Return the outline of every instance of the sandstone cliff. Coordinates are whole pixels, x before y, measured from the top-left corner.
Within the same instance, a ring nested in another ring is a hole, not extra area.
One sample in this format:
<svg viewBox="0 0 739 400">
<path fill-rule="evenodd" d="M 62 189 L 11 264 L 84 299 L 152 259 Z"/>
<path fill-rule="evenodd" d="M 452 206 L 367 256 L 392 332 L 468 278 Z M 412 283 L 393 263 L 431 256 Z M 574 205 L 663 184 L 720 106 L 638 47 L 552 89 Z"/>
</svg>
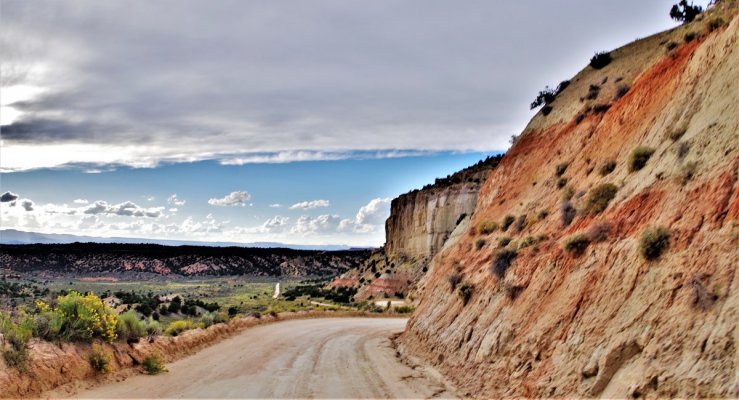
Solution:
<svg viewBox="0 0 739 400">
<path fill-rule="evenodd" d="M 501 160 L 501 156 L 493 156 L 445 178 L 437 179 L 434 184 L 402 195 L 392 201 L 390 216 L 386 222 L 386 242 L 385 247 L 375 252 L 362 265 L 345 273 L 333 281 L 329 286 L 336 287 L 359 287 L 355 300 L 365 300 L 371 297 L 376 298 L 402 296 L 426 273 L 428 262 L 438 252 L 457 226 L 474 213 L 481 185 L 488 173 L 496 167 Z"/>
<path fill-rule="evenodd" d="M 415 293 L 418 307 L 400 341 L 402 352 L 428 360 L 454 381 L 463 394 L 479 397 L 516 396 L 546 397 L 577 396 L 623 397 L 628 396 L 739 397 L 739 275 L 739 42 L 739 21 L 736 2 L 721 2 L 694 22 L 632 43 L 610 53 L 612 62 L 599 70 L 589 66 L 576 75 L 550 105 L 547 116 L 539 112 L 482 186 L 472 221 L 463 221 L 456 233 L 433 258 Z M 659 257 L 644 258 L 640 238 L 649 227 L 663 227 L 669 233 L 668 246 Z M 395 253 L 417 253 L 415 233 L 387 239 Z M 507 230 L 483 234 L 473 228 L 486 221 L 506 226 Z M 593 194 L 605 183 L 615 195 L 609 202 Z M 633 153 L 641 145 L 640 155 L 650 153 L 640 170 Z M 391 226 L 417 226 L 412 216 Z M 581 233 L 585 235 L 566 246 L 567 239 Z"/>
</svg>

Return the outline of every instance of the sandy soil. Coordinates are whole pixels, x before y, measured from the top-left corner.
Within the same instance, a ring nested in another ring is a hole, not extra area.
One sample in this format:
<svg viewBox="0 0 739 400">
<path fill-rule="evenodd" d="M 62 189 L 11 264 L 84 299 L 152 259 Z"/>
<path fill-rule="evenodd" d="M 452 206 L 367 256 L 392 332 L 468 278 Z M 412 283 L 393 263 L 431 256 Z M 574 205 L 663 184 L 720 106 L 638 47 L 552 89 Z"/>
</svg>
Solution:
<svg viewBox="0 0 739 400">
<path fill-rule="evenodd" d="M 90 398 L 419 398 L 455 396 L 440 383 L 427 377 L 420 368 L 412 368 L 400 362 L 389 338 L 404 329 L 407 320 L 394 318 L 333 318 L 321 319 L 294 320 L 254 327 L 208 348 L 194 355 L 167 365 L 169 372 L 156 376 L 138 375 L 121 382 L 111 383 L 76 394 L 75 397 Z"/>
</svg>

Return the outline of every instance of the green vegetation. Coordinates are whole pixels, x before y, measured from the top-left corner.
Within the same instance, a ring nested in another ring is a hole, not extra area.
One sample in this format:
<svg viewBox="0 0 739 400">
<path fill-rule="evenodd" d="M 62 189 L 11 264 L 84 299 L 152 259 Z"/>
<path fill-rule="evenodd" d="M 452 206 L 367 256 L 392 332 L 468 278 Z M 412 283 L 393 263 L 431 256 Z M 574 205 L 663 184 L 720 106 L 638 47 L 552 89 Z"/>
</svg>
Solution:
<svg viewBox="0 0 739 400">
<path fill-rule="evenodd" d="M 640 239 L 640 252 L 644 258 L 650 261 L 657 259 L 669 248 L 670 234 L 669 230 L 663 227 L 649 227 L 642 232 Z"/>
<path fill-rule="evenodd" d="M 563 248 L 568 252 L 578 256 L 582 255 L 589 245 L 590 241 L 586 235 L 580 234 L 576 234 L 566 239 L 563 244 Z"/>
<path fill-rule="evenodd" d="M 614 184 L 606 183 L 597 186 L 590 190 L 586 205 L 586 212 L 593 214 L 598 214 L 604 211 L 608 206 L 610 202 L 615 196 L 618 190 L 618 189 Z"/>
<path fill-rule="evenodd" d="M 492 264 L 491 268 L 491 272 L 495 275 L 501 280 L 505 277 L 505 273 L 515 259 L 517 255 L 517 251 L 513 249 L 502 249 L 495 253 Z"/>
<path fill-rule="evenodd" d="M 693 21 L 697 16 L 703 12 L 702 6 L 694 5 L 691 1 L 690 5 L 686 0 L 682 0 L 678 3 L 673 5 L 670 10 L 669 14 L 671 18 L 677 21 L 685 23 L 689 23 Z"/>
<path fill-rule="evenodd" d="M 609 174 L 615 170 L 616 166 L 617 165 L 615 160 L 606 160 L 600 165 L 599 169 L 599 173 L 601 176 L 605 176 Z"/>
<path fill-rule="evenodd" d="M 708 27 L 709 31 L 712 32 L 717 29 L 726 24 L 726 22 L 723 18 L 719 17 L 715 17 L 709 22 Z"/>
<path fill-rule="evenodd" d="M 514 228 L 516 232 L 521 232 L 526 227 L 527 223 L 527 215 L 525 214 L 521 214 L 517 219 Z"/>
<path fill-rule="evenodd" d="M 640 146 L 632 151 L 629 162 L 629 171 L 633 172 L 641 170 L 646 164 L 655 151 L 655 149 L 648 147 Z"/>
<path fill-rule="evenodd" d="M 544 90 L 540 91 L 535 100 L 531 103 L 530 107 L 532 110 L 540 106 L 545 105 L 545 106 L 554 101 L 559 94 L 570 84 L 570 81 L 566 80 L 561 82 L 555 89 L 551 89 L 547 85 Z M 551 105 L 547 111 L 542 110 L 545 116 L 552 110 Z"/>
<path fill-rule="evenodd" d="M 89 358 L 90 365 L 95 372 L 99 374 L 108 374 L 111 370 L 111 365 L 112 355 L 102 346 L 98 344 L 94 344 L 92 348 Z"/>
<path fill-rule="evenodd" d="M 477 228 L 479 233 L 485 235 L 490 234 L 494 232 L 498 229 L 498 224 L 494 221 L 487 220 L 483 220 L 478 223 L 478 227 Z"/>
<path fill-rule="evenodd" d="M 560 214 L 562 223 L 564 227 L 569 226 L 574 219 L 577 213 L 577 211 L 570 201 L 564 201 L 560 207 Z"/>
<path fill-rule="evenodd" d="M 148 356 L 144 359 L 142 363 L 142 367 L 145 372 L 150 375 L 156 375 L 167 371 L 167 369 L 165 368 L 163 359 L 160 354 L 155 353 Z"/>
<path fill-rule="evenodd" d="M 474 287 L 472 284 L 466 283 L 462 285 L 461 285 L 458 290 L 458 296 L 462 299 L 463 305 L 467 305 L 472 296 L 474 292 Z"/>
<path fill-rule="evenodd" d="M 120 339 L 130 343 L 134 343 L 147 334 L 146 324 L 139 320 L 138 316 L 134 310 L 130 310 L 123 313 L 118 316 L 117 332 Z"/>
<path fill-rule="evenodd" d="M 10 316 L 0 312 L 0 331 L 3 335 L 7 346 L 2 351 L 3 358 L 7 366 L 24 372 L 28 366 L 28 342 L 32 336 L 34 327 L 33 320 L 23 313 L 20 317 L 20 322 L 17 323 L 11 320 Z"/>
<path fill-rule="evenodd" d="M 601 69 L 610 64 L 612 60 L 610 52 L 597 52 L 590 60 L 590 66 L 595 69 Z"/>
<path fill-rule="evenodd" d="M 555 175 L 558 176 L 562 176 L 566 171 L 569 165 L 569 163 L 559 163 L 555 168 Z"/>
<path fill-rule="evenodd" d="M 514 216 L 509 214 L 505 216 L 501 225 L 501 229 L 504 233 L 515 221 L 515 217 Z"/>
<path fill-rule="evenodd" d="M 187 319 L 188 320 L 178 320 L 171 323 L 164 331 L 165 334 L 171 336 L 177 336 L 185 331 L 198 328 L 204 328 L 206 324 L 202 323 L 197 323 L 191 320 Z"/>
<path fill-rule="evenodd" d="M 453 292 L 457 287 L 457 286 L 461 281 L 461 275 L 457 273 L 456 273 L 449 275 L 447 279 L 450 285 L 450 291 Z"/>
</svg>

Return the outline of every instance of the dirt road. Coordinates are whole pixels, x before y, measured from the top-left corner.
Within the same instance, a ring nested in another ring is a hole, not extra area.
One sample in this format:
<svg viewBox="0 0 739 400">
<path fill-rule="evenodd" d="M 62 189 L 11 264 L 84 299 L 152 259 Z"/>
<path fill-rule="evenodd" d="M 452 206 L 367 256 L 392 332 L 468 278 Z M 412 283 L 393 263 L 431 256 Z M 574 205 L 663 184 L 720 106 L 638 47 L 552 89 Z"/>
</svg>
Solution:
<svg viewBox="0 0 739 400">
<path fill-rule="evenodd" d="M 293 320 L 254 327 L 191 356 L 167 365 L 169 372 L 156 376 L 138 375 L 121 382 L 104 385 L 78 394 L 82 398 L 357 398 L 421 398 L 454 396 L 441 385 L 428 379 L 417 369 L 412 369 L 398 361 L 389 339 L 392 334 L 403 331 L 406 319 L 388 318 L 328 318 L 319 319 Z"/>
</svg>

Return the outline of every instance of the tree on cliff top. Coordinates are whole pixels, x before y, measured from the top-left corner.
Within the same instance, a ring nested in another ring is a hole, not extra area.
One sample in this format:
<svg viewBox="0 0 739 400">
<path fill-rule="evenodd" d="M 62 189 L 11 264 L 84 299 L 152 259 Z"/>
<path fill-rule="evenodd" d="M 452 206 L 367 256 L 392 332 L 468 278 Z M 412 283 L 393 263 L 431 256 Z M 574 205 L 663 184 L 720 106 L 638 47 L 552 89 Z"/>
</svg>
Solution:
<svg viewBox="0 0 739 400">
<path fill-rule="evenodd" d="M 680 22 L 689 23 L 693 21 L 703 10 L 701 6 L 696 5 L 692 4 L 688 4 L 687 0 L 682 0 L 677 4 L 673 5 L 670 11 L 670 17 L 675 20 Z"/>
</svg>

